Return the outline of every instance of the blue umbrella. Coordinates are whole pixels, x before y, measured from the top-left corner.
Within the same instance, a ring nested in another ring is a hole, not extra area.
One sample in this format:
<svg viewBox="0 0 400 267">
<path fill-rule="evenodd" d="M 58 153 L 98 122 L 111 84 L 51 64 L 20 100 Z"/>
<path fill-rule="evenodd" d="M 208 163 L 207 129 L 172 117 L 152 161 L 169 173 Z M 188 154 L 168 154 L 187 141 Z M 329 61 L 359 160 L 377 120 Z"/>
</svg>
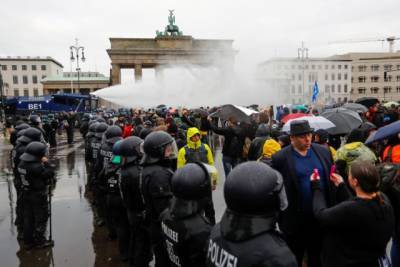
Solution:
<svg viewBox="0 0 400 267">
<path fill-rule="evenodd" d="M 366 144 L 368 144 L 381 140 L 385 139 L 398 134 L 400 133 L 400 121 L 396 121 L 377 130 L 375 135 L 371 139 L 366 141 Z"/>
</svg>

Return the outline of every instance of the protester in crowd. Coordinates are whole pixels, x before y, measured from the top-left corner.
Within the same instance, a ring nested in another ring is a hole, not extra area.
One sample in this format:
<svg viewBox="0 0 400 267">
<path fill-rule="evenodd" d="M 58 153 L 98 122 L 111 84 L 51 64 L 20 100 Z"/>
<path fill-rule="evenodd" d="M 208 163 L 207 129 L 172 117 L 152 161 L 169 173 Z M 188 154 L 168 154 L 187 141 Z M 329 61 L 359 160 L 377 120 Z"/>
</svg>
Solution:
<svg viewBox="0 0 400 267">
<path fill-rule="evenodd" d="M 211 130 L 217 134 L 223 135 L 225 139 L 224 140 L 223 149 L 222 147 L 223 160 L 222 158 L 225 173 L 226 177 L 232 169 L 241 161 L 242 157 L 242 153 L 244 141 L 244 137 L 243 136 L 242 131 L 238 125 L 236 120 L 232 116 L 227 122 L 227 127 L 222 128 L 215 126 L 212 122 L 212 118 L 209 117 L 210 125 Z"/>
<path fill-rule="evenodd" d="M 281 150 L 281 147 L 279 143 L 273 139 L 269 139 L 265 141 L 263 148 L 262 155 L 258 160 L 270 166 L 272 165 L 272 156 L 276 153 Z"/>
<path fill-rule="evenodd" d="M 329 134 L 326 130 L 322 129 L 320 129 L 315 132 L 315 134 L 314 138 L 315 143 L 325 146 L 328 148 L 331 154 L 333 159 L 336 160 L 336 151 L 333 147 L 328 144 Z"/>
<path fill-rule="evenodd" d="M 255 137 L 252 141 L 249 148 L 247 158 L 247 160 L 255 160 L 259 159 L 262 154 L 263 146 L 266 140 L 270 137 L 271 131 L 269 124 L 268 125 L 269 119 L 268 114 L 265 112 L 261 112 L 259 118 L 260 124 L 259 124 L 255 133 Z"/>
<path fill-rule="evenodd" d="M 338 189 L 338 205 L 332 207 L 328 207 L 324 191 L 321 186 L 321 181 L 318 173 L 313 173 L 311 177 L 313 192 L 313 211 L 316 218 L 324 230 L 325 235 L 322 250 L 322 260 L 323 266 L 372 266 L 381 266 L 379 260 L 385 259 L 386 250 L 386 246 L 391 237 L 394 227 L 394 217 L 393 210 L 387 197 L 379 192 L 379 186 L 380 180 L 379 175 L 374 165 L 368 161 L 357 161 L 351 165 L 348 176 L 348 182 L 350 186 L 356 194 L 355 198 L 349 193 L 342 177 L 335 173 L 331 175 L 330 179 Z"/>
<path fill-rule="evenodd" d="M 341 147 L 337 150 L 335 163 L 338 173 L 347 181 L 348 170 L 352 163 L 358 160 L 369 161 L 375 163 L 377 159 L 375 155 L 368 147 L 364 145 L 365 137 L 365 132 L 361 129 L 355 129 L 348 135 L 346 144 Z"/>
<path fill-rule="evenodd" d="M 311 142 L 313 129 L 309 125 L 308 121 L 302 120 L 291 122 L 290 129 L 290 135 L 291 145 L 284 148 L 272 156 L 272 167 L 280 172 L 283 177 L 289 205 L 287 209 L 283 211 L 280 217 L 279 226 L 282 231 L 289 246 L 295 255 L 299 266 L 301 267 L 307 253 L 307 267 L 321 266 L 320 258 L 322 238 L 322 232 L 312 213 L 312 193 L 309 181 L 309 176 L 316 168 L 319 172 L 321 177 L 321 186 L 326 198 L 329 207 L 335 204 L 336 187 L 329 181 L 329 175 L 333 160 L 329 150 L 325 147 Z"/>
<path fill-rule="evenodd" d="M 399 135 L 395 135 L 389 139 L 386 146 L 383 151 L 382 157 L 382 161 L 387 161 L 393 163 L 400 164 L 400 142 Z"/>
<path fill-rule="evenodd" d="M 280 134 L 277 138 L 278 141 L 281 146 L 281 148 L 283 148 L 289 146 L 291 144 L 290 137 L 289 135 L 283 134 L 281 136 Z"/>
</svg>

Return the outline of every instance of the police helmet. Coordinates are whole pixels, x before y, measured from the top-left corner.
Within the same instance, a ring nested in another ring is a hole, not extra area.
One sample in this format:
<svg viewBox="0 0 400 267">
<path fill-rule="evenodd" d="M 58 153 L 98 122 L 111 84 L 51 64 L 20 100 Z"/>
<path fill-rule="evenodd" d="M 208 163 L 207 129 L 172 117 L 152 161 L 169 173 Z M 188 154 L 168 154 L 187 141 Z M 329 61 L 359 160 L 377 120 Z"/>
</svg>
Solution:
<svg viewBox="0 0 400 267">
<path fill-rule="evenodd" d="M 152 129 L 148 128 L 144 128 L 140 131 L 139 136 L 140 138 L 144 140 L 147 136 L 148 135 L 152 132 Z"/>
<path fill-rule="evenodd" d="M 90 120 L 89 120 L 88 124 L 89 126 L 99 121 L 96 121 L 98 120 L 92 119 Z"/>
<path fill-rule="evenodd" d="M 16 133 L 17 139 L 24 135 L 24 133 L 26 129 L 23 129 L 21 130 Z"/>
<path fill-rule="evenodd" d="M 121 156 L 125 157 L 127 163 L 130 163 L 138 160 L 142 158 L 143 153 L 143 149 L 142 144 L 143 146 L 143 140 L 140 138 L 136 136 L 131 136 L 126 138 L 122 141 L 120 149 L 121 155 Z"/>
<path fill-rule="evenodd" d="M 173 159 L 177 157 L 177 147 L 174 139 L 167 133 L 163 131 L 156 131 L 150 133 L 144 140 L 143 148 L 145 153 L 143 160 L 146 163 L 155 163 L 167 159 Z"/>
<path fill-rule="evenodd" d="M 40 116 L 39 116 L 35 114 L 34 114 L 30 116 L 29 120 L 32 126 L 33 125 L 39 125 L 41 121 L 41 120 Z"/>
<path fill-rule="evenodd" d="M 47 151 L 47 146 L 41 142 L 34 141 L 27 145 L 25 152 L 21 155 L 20 159 L 27 162 L 32 162 L 41 160 L 41 158 L 45 156 Z"/>
<path fill-rule="evenodd" d="M 184 167 L 177 169 L 172 178 L 172 191 L 175 197 L 180 198 L 186 200 L 199 200 L 205 197 L 210 194 L 211 190 L 211 179 L 205 166 L 201 163 L 187 163 Z"/>
<path fill-rule="evenodd" d="M 108 143 L 109 142 L 114 143 L 122 138 L 122 131 L 120 127 L 115 125 L 108 127 L 106 131 L 105 132 L 105 137 Z"/>
<path fill-rule="evenodd" d="M 99 125 L 100 123 L 96 121 L 90 121 L 89 124 L 88 131 L 93 132 L 93 133 L 96 132 L 96 128 L 98 124 Z"/>
<path fill-rule="evenodd" d="M 106 121 L 104 118 L 99 116 L 99 117 L 96 118 L 96 121 L 101 123 L 105 123 Z"/>
<path fill-rule="evenodd" d="M 26 123 L 20 123 L 22 124 L 18 124 L 15 128 L 16 131 L 18 132 L 22 130 L 26 129 L 30 127 L 30 125 Z"/>
<path fill-rule="evenodd" d="M 89 121 L 91 117 L 91 115 L 87 113 L 85 113 L 84 115 L 83 113 L 82 120 L 83 121 Z"/>
<path fill-rule="evenodd" d="M 287 207 L 287 202 L 286 195 L 284 188 L 282 176 L 276 171 L 263 162 L 248 161 L 237 166 L 229 173 L 224 186 L 224 196 L 228 209 L 239 214 L 256 215 L 272 214 Z"/>
<path fill-rule="evenodd" d="M 25 129 L 22 136 L 18 138 L 18 141 L 22 143 L 29 143 L 33 141 L 41 141 L 42 134 L 40 130 L 33 127 L 28 127 L 30 128 Z"/>
<path fill-rule="evenodd" d="M 98 138 L 102 138 L 103 135 L 106 130 L 107 130 L 108 126 L 105 122 L 102 122 L 98 124 L 97 125 L 95 129 L 95 136 Z"/>
</svg>

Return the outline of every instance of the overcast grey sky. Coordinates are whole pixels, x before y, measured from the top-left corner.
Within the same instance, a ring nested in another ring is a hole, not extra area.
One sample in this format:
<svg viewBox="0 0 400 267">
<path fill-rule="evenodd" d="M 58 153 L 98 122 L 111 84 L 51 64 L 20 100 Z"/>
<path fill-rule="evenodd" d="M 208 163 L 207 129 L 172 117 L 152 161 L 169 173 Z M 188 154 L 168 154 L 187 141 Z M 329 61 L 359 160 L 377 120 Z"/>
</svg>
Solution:
<svg viewBox="0 0 400 267">
<path fill-rule="evenodd" d="M 157 29 L 163 29 L 167 23 L 168 9 L 175 9 L 176 21 L 184 34 L 198 38 L 233 39 L 235 49 L 240 50 L 235 63 L 237 68 L 253 68 L 258 63 L 274 56 L 297 56 L 297 49 L 303 40 L 310 51 L 310 56 L 327 56 L 340 53 L 362 51 L 388 51 L 387 42 L 383 45 L 379 42 L 328 45 L 330 41 L 395 36 L 400 36 L 400 0 L 281 0 L 277 1 L 259 0 L 203 0 L 199 1 L 183 0 L 115 0 L 111 1 L 99 0 L 72 0 L 68 1 L 48 0 L 25 1 L 11 0 L 2 0 L 0 22 L 0 56 L 51 56 L 63 64 L 67 72 L 70 68 L 69 55 L 69 46 L 74 43 L 74 38 L 79 38 L 81 45 L 85 46 L 87 61 L 83 66 L 83 70 L 96 70 L 109 75 L 110 62 L 106 50 L 110 46 L 109 37 L 154 37 Z M 396 42 L 395 49 L 400 51 L 400 42 Z"/>
</svg>

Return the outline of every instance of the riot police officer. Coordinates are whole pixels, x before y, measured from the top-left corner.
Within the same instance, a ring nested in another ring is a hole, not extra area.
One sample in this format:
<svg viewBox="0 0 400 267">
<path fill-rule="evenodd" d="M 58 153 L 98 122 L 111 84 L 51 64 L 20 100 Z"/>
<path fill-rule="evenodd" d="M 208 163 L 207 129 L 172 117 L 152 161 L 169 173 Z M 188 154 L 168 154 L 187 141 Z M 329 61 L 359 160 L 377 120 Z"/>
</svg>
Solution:
<svg viewBox="0 0 400 267">
<path fill-rule="evenodd" d="M 83 138 L 85 138 L 87 133 L 88 133 L 89 127 L 90 118 L 90 114 L 86 113 L 84 113 L 80 121 L 80 132 Z"/>
<path fill-rule="evenodd" d="M 46 115 L 43 115 L 42 118 L 42 126 L 45 133 L 48 138 L 49 144 L 51 148 L 56 147 L 56 141 L 55 137 L 56 133 L 56 129 L 53 129 L 52 125 L 51 124 L 50 117 Z"/>
<path fill-rule="evenodd" d="M 96 164 L 97 159 L 100 149 L 102 142 L 103 135 L 106 130 L 107 130 L 108 126 L 106 123 L 97 123 L 95 127 L 95 131 L 93 140 L 91 142 L 91 146 L 90 144 L 92 155 L 91 159 L 94 166 L 95 162 Z"/>
<path fill-rule="evenodd" d="M 169 206 L 169 202 L 172 196 L 171 187 L 171 180 L 173 173 L 173 167 L 176 166 L 177 148 L 175 141 L 168 133 L 161 131 L 156 131 L 149 134 L 146 138 L 143 146 L 145 154 L 143 160 L 143 170 L 141 186 L 145 202 L 146 211 L 146 215 L 150 221 L 150 233 L 153 252 L 155 256 L 156 266 L 169 266 L 169 261 L 162 235 L 160 218 L 160 214 Z"/>
<path fill-rule="evenodd" d="M 34 141 L 29 144 L 21 157 L 21 161 L 18 166 L 18 170 L 21 177 L 23 191 L 22 195 L 24 215 L 24 244 L 28 250 L 33 247 L 45 247 L 52 246 L 53 242 L 50 240 L 46 240 L 45 234 L 49 212 L 48 207 L 48 187 L 54 178 L 54 169 L 49 165 L 48 160 L 45 156 L 47 152 L 47 146 L 43 143 Z"/>
<path fill-rule="evenodd" d="M 129 266 L 142 267 L 147 267 L 152 258 L 150 247 L 150 237 L 148 227 L 148 223 L 145 217 L 145 209 L 143 197 L 141 193 L 140 182 L 140 177 L 142 173 L 142 168 L 139 164 L 143 155 L 142 148 L 143 141 L 141 138 L 134 136 L 130 136 L 123 140 L 121 144 L 120 151 L 123 163 L 121 167 L 121 178 L 120 187 L 122 199 L 127 211 L 128 219 L 130 227 L 129 256 Z"/>
<path fill-rule="evenodd" d="M 112 149 L 113 145 L 118 141 L 122 139 L 122 130 L 117 126 L 110 126 L 104 133 L 104 139 L 101 145 L 94 167 L 94 184 L 96 193 L 95 195 L 96 199 L 97 210 L 101 218 L 106 220 L 106 222 L 109 232 L 109 236 L 112 240 L 116 237 L 116 233 L 112 223 L 106 206 L 107 186 L 107 182 L 105 174 L 109 167 L 109 164 L 113 156 Z M 103 124 L 101 124 L 95 129 L 97 130 Z"/>
<path fill-rule="evenodd" d="M 98 203 L 97 203 L 100 192 L 97 189 L 96 181 L 97 183 L 96 177 L 99 171 L 97 171 L 94 167 L 97 161 L 104 133 L 107 130 L 108 126 L 106 123 L 100 123 L 96 124 L 94 137 L 91 141 L 91 146 L 90 144 L 92 156 L 91 159 L 93 168 L 92 169 L 91 178 L 92 182 L 91 186 L 93 190 L 94 204 L 95 206 L 96 204 L 96 221 L 97 225 L 102 226 L 104 223 L 105 217 L 105 213 L 104 215 L 103 210 L 98 208 Z"/>
<path fill-rule="evenodd" d="M 112 225 L 112 227 L 116 234 L 118 241 L 118 245 L 119 251 L 122 261 L 128 261 L 129 245 L 129 239 L 130 235 L 128 219 L 127 212 L 122 200 L 120 192 L 121 166 L 122 162 L 120 153 L 122 140 L 117 140 L 119 141 L 115 142 L 112 148 L 112 153 L 113 155 L 107 167 L 104 174 L 107 185 L 107 192 L 106 203 L 107 215 L 109 219 L 107 223 Z M 106 136 L 108 131 L 112 129 L 112 125 L 106 132 Z"/>
<path fill-rule="evenodd" d="M 18 170 L 18 166 L 20 162 L 20 157 L 25 151 L 28 144 L 34 141 L 42 141 L 42 133 L 38 129 L 31 127 L 18 131 L 16 145 L 12 152 L 12 158 L 11 160 L 13 168 L 14 180 L 14 184 L 16 191 L 17 195 L 16 208 L 16 217 L 15 224 L 17 227 L 18 234 L 17 239 L 22 241 L 23 237 L 23 212 L 22 189 L 22 184 L 19 171 Z"/>
<path fill-rule="evenodd" d="M 233 169 L 226 180 L 224 187 L 224 196 L 227 206 L 227 208 L 220 222 L 212 230 L 207 250 L 207 257 L 206 266 L 217 266 L 221 267 L 230 266 L 240 267 L 259 266 L 275 266 L 296 267 L 297 263 L 295 257 L 279 234 L 276 229 L 277 213 L 287 207 L 287 201 L 282 178 L 280 174 L 265 164 L 258 162 L 250 161 L 239 165 Z"/>
<path fill-rule="evenodd" d="M 201 163 L 187 163 L 184 167 L 177 170 L 172 177 L 172 191 L 174 196 L 169 207 L 161 215 L 162 220 L 161 225 L 171 266 L 178 267 L 182 266 L 203 267 L 206 259 L 206 244 L 209 237 L 212 226 L 208 220 L 202 213 L 202 209 L 201 199 L 208 198 L 211 187 L 211 178 L 205 166 Z"/>
<path fill-rule="evenodd" d="M 41 119 L 39 115 L 34 114 L 29 117 L 29 119 L 30 125 L 35 128 L 41 131 L 42 135 L 42 139 L 43 139 L 45 143 L 48 143 L 49 141 L 48 137 L 46 133 L 42 127 L 41 124 Z"/>
<path fill-rule="evenodd" d="M 56 133 L 58 126 L 58 122 L 55 120 L 54 115 L 55 114 L 47 114 L 49 115 L 44 115 L 42 116 L 43 130 L 45 131 L 46 135 L 48 138 L 49 144 L 52 148 L 57 146 L 56 137 Z"/>
<path fill-rule="evenodd" d="M 87 185 L 89 190 L 90 190 L 92 181 L 92 177 L 93 171 L 92 173 L 93 162 L 94 162 L 92 149 L 91 145 L 92 143 L 95 139 L 96 128 L 99 123 L 96 121 L 90 121 L 89 124 L 89 128 L 84 140 L 85 156 L 85 161 L 87 170 L 88 178 Z M 96 157 L 97 159 L 97 155 L 96 153 Z"/>
</svg>

